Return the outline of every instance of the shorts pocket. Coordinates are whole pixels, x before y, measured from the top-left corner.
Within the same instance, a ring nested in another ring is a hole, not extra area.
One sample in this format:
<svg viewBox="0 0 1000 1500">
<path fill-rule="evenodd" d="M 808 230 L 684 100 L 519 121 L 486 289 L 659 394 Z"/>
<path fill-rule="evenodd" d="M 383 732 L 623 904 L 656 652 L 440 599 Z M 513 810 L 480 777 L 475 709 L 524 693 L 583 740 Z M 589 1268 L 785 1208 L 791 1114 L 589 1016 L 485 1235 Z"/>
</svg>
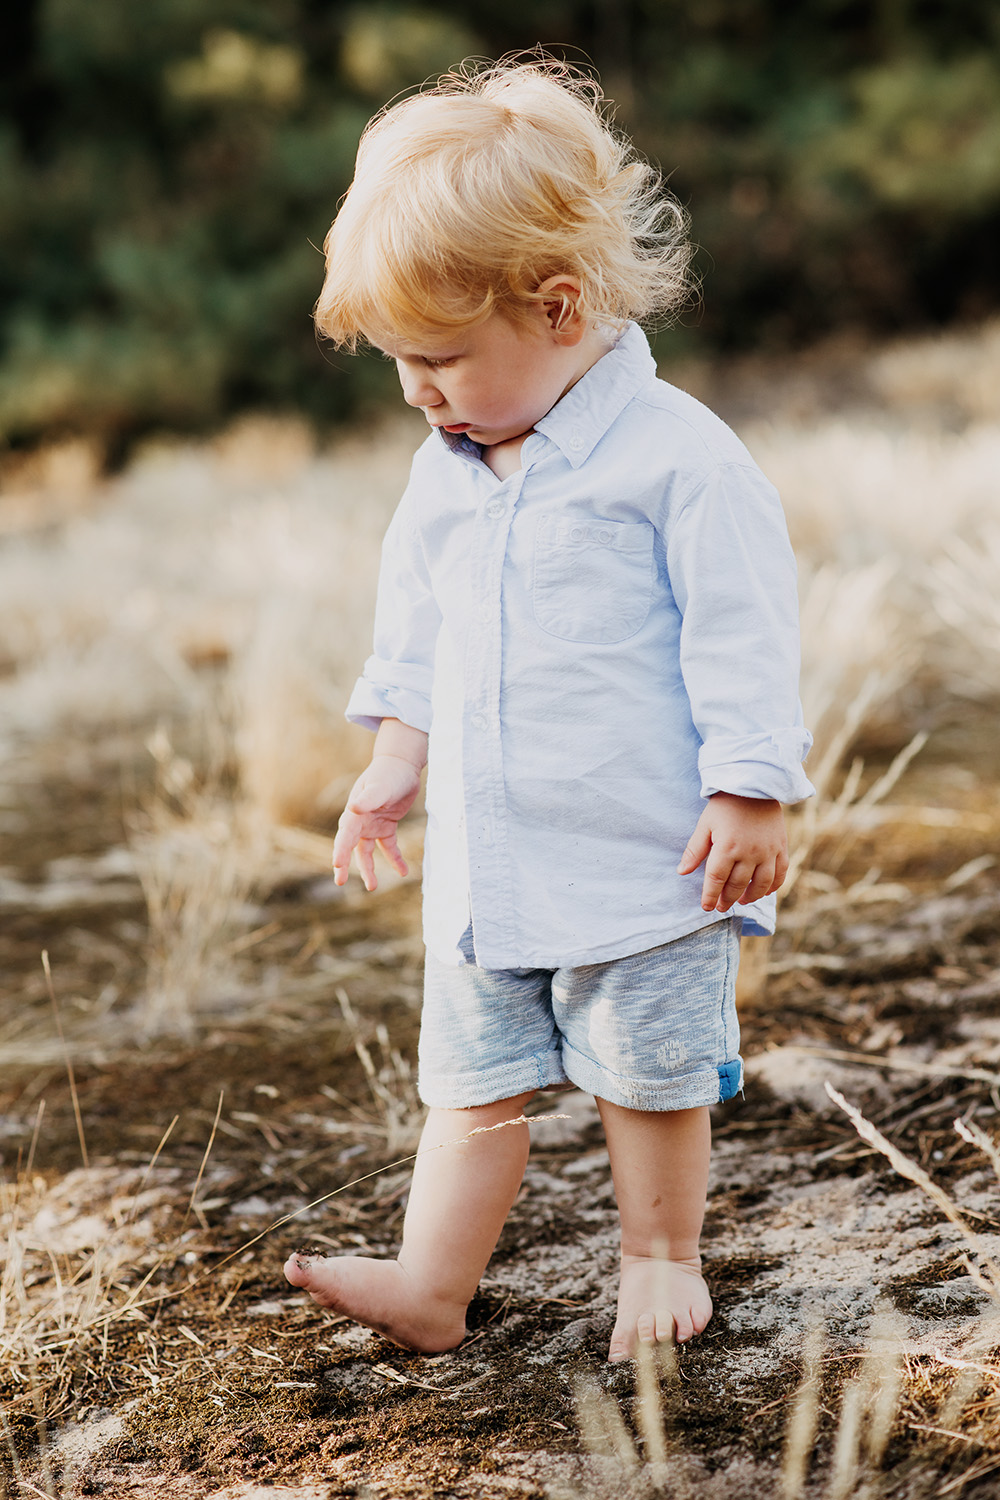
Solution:
<svg viewBox="0 0 1000 1500">
<path fill-rule="evenodd" d="M 543 630 L 563 640 L 589 644 L 616 644 L 638 632 L 650 610 L 654 576 L 653 550 L 654 528 L 650 522 L 625 523 L 589 517 L 547 516 L 540 520 L 536 537 L 533 600 L 536 620 Z"/>
</svg>

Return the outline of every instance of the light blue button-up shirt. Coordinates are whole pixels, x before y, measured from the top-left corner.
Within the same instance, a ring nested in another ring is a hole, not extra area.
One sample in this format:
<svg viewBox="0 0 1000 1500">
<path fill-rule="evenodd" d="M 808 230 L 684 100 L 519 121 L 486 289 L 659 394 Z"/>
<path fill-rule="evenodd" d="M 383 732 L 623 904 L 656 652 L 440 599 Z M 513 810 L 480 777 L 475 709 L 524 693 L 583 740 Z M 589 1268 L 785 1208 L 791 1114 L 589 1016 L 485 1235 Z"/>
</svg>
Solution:
<svg viewBox="0 0 1000 1500">
<path fill-rule="evenodd" d="M 675 869 L 708 797 L 715 791 L 793 802 L 812 794 L 801 763 L 810 743 L 797 698 L 798 630 L 795 566 L 778 497 L 727 425 L 691 397 L 659 380 L 644 334 L 631 324 L 620 339 L 554 407 L 523 442 L 520 471 L 500 482 L 470 439 L 433 432 L 416 454 L 409 485 L 386 535 L 377 601 L 374 650 L 350 699 L 348 717 L 373 729 L 388 716 L 430 733 L 423 915 L 427 947 L 445 963 L 464 963 L 458 944 L 471 919 L 477 964 L 489 968 L 580 966 L 627 955 L 672 940 L 719 918 L 701 909 L 702 870 L 681 878 Z M 774 897 L 738 909 L 747 933 L 773 931 Z"/>
</svg>

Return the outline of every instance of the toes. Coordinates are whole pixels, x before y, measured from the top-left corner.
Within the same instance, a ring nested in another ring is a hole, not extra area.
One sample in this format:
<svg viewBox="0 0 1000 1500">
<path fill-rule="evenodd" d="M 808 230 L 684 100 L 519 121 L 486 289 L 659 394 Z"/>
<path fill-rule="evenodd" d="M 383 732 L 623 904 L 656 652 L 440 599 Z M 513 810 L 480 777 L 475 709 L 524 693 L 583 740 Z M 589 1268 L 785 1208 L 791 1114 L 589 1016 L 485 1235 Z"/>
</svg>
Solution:
<svg viewBox="0 0 1000 1500">
<path fill-rule="evenodd" d="M 671 1343 L 675 1338 L 679 1341 L 691 1335 L 681 1333 L 682 1319 L 678 1320 L 676 1334 L 674 1318 L 669 1314 L 660 1313 L 656 1319 L 656 1333 L 657 1343 Z"/>
<path fill-rule="evenodd" d="M 711 1319 L 713 1311 L 712 1305 L 710 1302 L 707 1307 L 697 1309 L 693 1314 L 693 1329 L 694 1333 L 701 1333 L 708 1324 Z"/>
<path fill-rule="evenodd" d="M 677 1313 L 675 1320 L 675 1338 L 678 1343 L 687 1342 L 696 1332 L 695 1324 L 690 1309 L 685 1308 Z"/>
<path fill-rule="evenodd" d="M 291 1255 L 284 1265 L 283 1269 L 285 1277 L 294 1287 L 305 1287 L 311 1279 L 312 1269 L 310 1258 L 296 1252 Z"/>
<path fill-rule="evenodd" d="M 632 1356 L 632 1344 L 627 1332 L 616 1327 L 613 1333 L 609 1349 L 608 1359 L 609 1363 L 617 1363 L 629 1360 Z"/>
<path fill-rule="evenodd" d="M 618 1363 L 636 1358 L 636 1344 L 653 1345 L 672 1342 L 675 1338 L 674 1321 L 671 1315 L 650 1311 L 642 1314 L 636 1319 L 634 1335 L 629 1327 L 615 1327 L 609 1349 L 608 1359 L 610 1363 Z M 689 1330 L 684 1336 L 689 1338 L 695 1330 L 689 1326 Z"/>
<path fill-rule="evenodd" d="M 652 1344 L 657 1341 L 657 1320 L 655 1312 L 645 1312 L 638 1317 L 636 1325 L 636 1331 L 639 1341 L 643 1343 Z"/>
</svg>

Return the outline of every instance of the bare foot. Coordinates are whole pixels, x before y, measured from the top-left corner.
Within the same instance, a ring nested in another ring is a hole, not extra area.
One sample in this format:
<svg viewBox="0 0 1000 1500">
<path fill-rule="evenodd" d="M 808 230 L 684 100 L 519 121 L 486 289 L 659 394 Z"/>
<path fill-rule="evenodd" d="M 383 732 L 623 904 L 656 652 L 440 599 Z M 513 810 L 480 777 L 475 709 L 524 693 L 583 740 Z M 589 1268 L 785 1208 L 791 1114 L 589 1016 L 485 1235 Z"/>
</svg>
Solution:
<svg viewBox="0 0 1000 1500">
<path fill-rule="evenodd" d="M 671 1341 L 683 1342 L 705 1329 L 712 1315 L 712 1301 L 702 1274 L 700 1256 L 678 1260 L 623 1255 L 616 1324 L 612 1335 L 608 1357 L 610 1362 L 620 1362 L 634 1357 L 637 1341 L 650 1344 Z"/>
<path fill-rule="evenodd" d="M 400 1345 L 424 1353 L 442 1352 L 457 1346 L 465 1336 L 465 1305 L 446 1300 L 414 1282 L 398 1261 L 372 1259 L 358 1256 L 326 1257 L 294 1252 L 285 1264 L 284 1273 L 291 1285 L 303 1288 L 318 1305 L 339 1311 Z"/>
</svg>

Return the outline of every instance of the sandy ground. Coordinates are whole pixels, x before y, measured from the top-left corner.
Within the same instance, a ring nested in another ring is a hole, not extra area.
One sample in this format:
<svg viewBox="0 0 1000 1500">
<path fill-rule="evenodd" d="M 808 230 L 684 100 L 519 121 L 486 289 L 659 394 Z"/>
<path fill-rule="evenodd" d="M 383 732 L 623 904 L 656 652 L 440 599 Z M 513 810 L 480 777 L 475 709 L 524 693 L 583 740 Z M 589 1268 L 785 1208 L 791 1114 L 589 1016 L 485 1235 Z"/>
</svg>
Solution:
<svg viewBox="0 0 1000 1500">
<path fill-rule="evenodd" d="M 200 452 L 166 445 L 105 484 L 57 444 L 38 483 L 0 472 L 0 1499 L 151 1496 L 151 1500 L 404 1500 L 760 1499 L 993 1500 L 1000 1495 L 1000 1369 L 990 1257 L 1000 1260 L 997 1151 L 1000 1117 L 1000 783 L 997 759 L 997 330 L 991 327 L 870 355 L 826 350 L 787 369 L 691 368 L 681 382 L 735 420 L 784 496 L 803 578 L 803 701 L 827 775 L 816 839 L 772 946 L 747 949 L 741 978 L 746 1094 L 716 1111 L 714 1165 L 704 1250 L 717 1313 L 705 1333 L 656 1371 L 604 1362 L 613 1308 L 616 1225 L 607 1158 L 592 1101 L 574 1094 L 538 1101 L 535 1146 L 523 1189 L 471 1311 L 470 1336 L 453 1354 L 420 1358 L 318 1309 L 284 1283 L 279 1267 L 293 1247 L 393 1252 L 420 1121 L 411 1077 L 421 984 L 417 881 L 389 882 L 376 899 L 331 885 L 328 829 L 368 741 L 343 729 L 342 702 L 365 653 L 377 546 L 417 435 L 404 425 L 358 434 L 321 456 L 299 423 L 251 420 Z M 862 1137 L 826 1084 L 878 1126 L 903 1171 Z M 867 792 L 906 744 L 919 751 L 897 785 L 873 800 Z M 834 803 L 853 755 L 865 758 L 851 794 Z"/>
<path fill-rule="evenodd" d="M 954 1133 L 956 1117 L 995 1132 L 1000 1101 L 1000 882 L 979 856 L 1000 809 L 998 790 L 985 776 L 991 741 L 964 729 L 966 745 L 982 744 L 976 775 L 953 778 L 931 760 L 897 791 L 898 810 L 855 840 L 834 894 L 820 885 L 790 908 L 764 984 L 743 999 L 746 1095 L 715 1112 L 716 1147 L 704 1252 L 717 1310 L 709 1329 L 660 1374 L 666 1467 L 642 1415 L 641 1372 L 604 1363 L 613 1310 L 616 1225 L 607 1159 L 593 1102 L 576 1093 L 542 1101 L 526 1183 L 472 1310 L 470 1338 L 453 1354 L 420 1358 L 318 1309 L 283 1284 L 280 1262 L 295 1245 L 390 1252 L 403 1210 L 416 1122 L 406 1068 L 416 1036 L 420 957 L 416 882 L 401 882 L 373 900 L 312 873 L 276 885 L 253 913 L 241 998 L 220 1009 L 195 1043 L 139 1043 L 130 1031 L 128 1000 L 143 971 L 143 902 L 120 826 L 121 771 L 60 755 L 33 763 L 0 883 L 7 1067 L 0 1099 L 7 1192 L 8 1287 L 2 1329 L 21 1328 L 20 1354 L 0 1377 L 7 1428 L 7 1482 L 12 1495 L 324 1500 L 347 1495 L 463 1497 L 694 1494 L 737 1500 L 775 1487 L 809 1337 L 819 1337 L 818 1436 L 806 1493 L 830 1495 L 832 1452 L 844 1425 L 844 1393 L 867 1369 L 872 1390 L 900 1379 L 875 1488 L 863 1492 L 864 1446 L 844 1494 L 996 1496 L 1000 1491 L 1000 1445 L 991 1331 L 976 1257 L 1000 1256 L 997 1178 L 984 1155 Z M 828 1081 L 948 1191 L 978 1239 L 976 1252 L 934 1201 L 863 1142 L 824 1088 Z M 49 949 L 61 1016 L 74 1053 L 79 1129 L 38 955 Z M 981 1367 L 958 1414 L 941 1420 L 948 1392 L 968 1364 Z M 873 1318 L 894 1352 L 872 1365 Z M 375 1084 L 359 1060 L 357 1040 L 368 1046 Z M 580 1419 L 584 1385 L 599 1415 Z M 346 1018 L 336 992 L 348 992 L 357 1022 Z M 607 1426 L 610 1404 L 626 1426 Z"/>
</svg>

